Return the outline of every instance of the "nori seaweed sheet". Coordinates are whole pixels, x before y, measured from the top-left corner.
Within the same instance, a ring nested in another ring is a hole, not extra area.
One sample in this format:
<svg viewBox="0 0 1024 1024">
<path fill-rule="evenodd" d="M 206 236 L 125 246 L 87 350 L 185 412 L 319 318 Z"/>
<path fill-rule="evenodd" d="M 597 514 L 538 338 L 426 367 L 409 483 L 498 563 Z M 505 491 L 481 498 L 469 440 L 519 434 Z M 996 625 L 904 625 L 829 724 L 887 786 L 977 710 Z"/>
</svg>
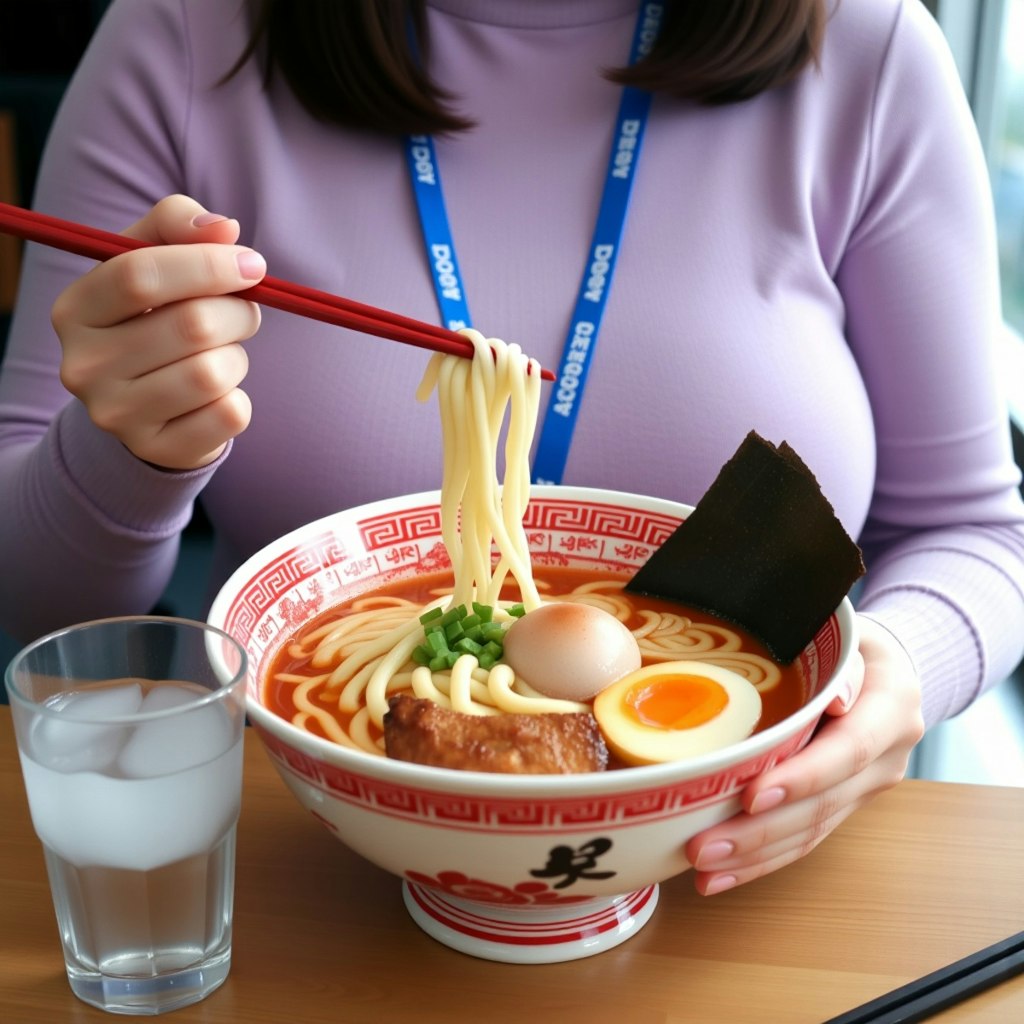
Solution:
<svg viewBox="0 0 1024 1024">
<path fill-rule="evenodd" d="M 777 447 L 751 430 L 693 511 L 627 583 L 626 590 L 684 604 L 717 616 L 743 628 L 761 640 L 780 663 L 791 663 L 806 647 L 865 570 L 860 549 L 844 530 L 813 474 L 786 441 Z"/>
</svg>

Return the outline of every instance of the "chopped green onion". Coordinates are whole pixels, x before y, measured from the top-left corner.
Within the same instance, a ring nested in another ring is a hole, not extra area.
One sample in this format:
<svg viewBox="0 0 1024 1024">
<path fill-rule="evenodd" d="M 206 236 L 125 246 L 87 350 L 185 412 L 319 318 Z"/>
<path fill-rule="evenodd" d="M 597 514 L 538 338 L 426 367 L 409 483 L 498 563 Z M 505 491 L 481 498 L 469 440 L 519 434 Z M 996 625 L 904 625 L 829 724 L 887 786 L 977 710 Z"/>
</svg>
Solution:
<svg viewBox="0 0 1024 1024">
<path fill-rule="evenodd" d="M 433 672 L 451 668 L 459 657 L 467 653 L 475 657 L 482 668 L 489 669 L 502 658 L 504 637 L 508 621 L 493 621 L 493 607 L 472 601 L 472 610 L 469 614 L 464 604 L 443 611 L 439 606 L 419 616 L 424 628 L 424 642 L 412 650 L 412 660 L 419 665 L 427 665 Z M 519 617 L 526 612 L 521 603 L 507 610 L 511 616 Z"/>
<path fill-rule="evenodd" d="M 445 612 L 441 617 L 440 624 L 445 627 L 452 622 L 462 620 L 466 615 L 466 609 L 464 605 L 460 605 Z"/>
<path fill-rule="evenodd" d="M 487 621 L 483 623 L 480 628 L 481 635 L 485 642 L 490 642 L 503 643 L 504 635 L 506 630 L 500 623 Z"/>
</svg>

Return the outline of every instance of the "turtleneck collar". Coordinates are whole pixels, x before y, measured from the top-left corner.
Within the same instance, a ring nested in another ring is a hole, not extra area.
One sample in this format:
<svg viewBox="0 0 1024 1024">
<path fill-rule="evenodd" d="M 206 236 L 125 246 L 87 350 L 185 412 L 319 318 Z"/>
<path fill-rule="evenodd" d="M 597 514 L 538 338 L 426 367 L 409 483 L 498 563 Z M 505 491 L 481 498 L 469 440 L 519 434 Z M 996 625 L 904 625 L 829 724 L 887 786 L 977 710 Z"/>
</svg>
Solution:
<svg viewBox="0 0 1024 1024">
<path fill-rule="evenodd" d="M 640 0 L 427 0 L 428 6 L 451 16 L 502 27 L 521 29 L 541 29 L 568 28 L 598 23 L 622 17 L 636 11 Z"/>
</svg>

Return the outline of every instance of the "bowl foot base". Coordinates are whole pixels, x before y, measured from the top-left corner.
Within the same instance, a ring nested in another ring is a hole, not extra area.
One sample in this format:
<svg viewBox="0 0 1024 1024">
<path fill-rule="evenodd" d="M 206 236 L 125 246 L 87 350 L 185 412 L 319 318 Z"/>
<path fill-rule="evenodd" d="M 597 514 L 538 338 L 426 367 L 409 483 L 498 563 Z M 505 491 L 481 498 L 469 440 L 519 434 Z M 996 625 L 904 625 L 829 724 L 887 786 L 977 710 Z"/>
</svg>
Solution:
<svg viewBox="0 0 1024 1024">
<path fill-rule="evenodd" d="M 658 885 L 653 885 L 625 895 L 553 907 L 517 909 L 462 899 L 403 880 L 403 900 L 412 919 L 427 934 L 453 949 L 479 958 L 509 963 L 531 964 L 560 962 L 588 957 L 615 947 L 637 933 L 650 918 L 658 902 Z"/>
</svg>

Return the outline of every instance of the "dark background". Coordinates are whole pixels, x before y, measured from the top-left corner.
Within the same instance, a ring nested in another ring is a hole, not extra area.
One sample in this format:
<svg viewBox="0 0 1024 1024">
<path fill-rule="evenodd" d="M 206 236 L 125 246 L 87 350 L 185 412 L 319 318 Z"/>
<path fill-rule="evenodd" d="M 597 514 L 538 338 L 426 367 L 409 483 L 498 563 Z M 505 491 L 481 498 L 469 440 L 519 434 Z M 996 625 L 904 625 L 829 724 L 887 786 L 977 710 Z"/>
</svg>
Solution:
<svg viewBox="0 0 1024 1024">
<path fill-rule="evenodd" d="M 110 0 L 0 0 L 0 185 L 0 201 L 26 206 L 31 202 L 38 166 L 50 124 L 70 77 Z M 4 238 L 0 266 L 0 355 L 6 338 L 16 277 L 17 243 Z"/>
</svg>

